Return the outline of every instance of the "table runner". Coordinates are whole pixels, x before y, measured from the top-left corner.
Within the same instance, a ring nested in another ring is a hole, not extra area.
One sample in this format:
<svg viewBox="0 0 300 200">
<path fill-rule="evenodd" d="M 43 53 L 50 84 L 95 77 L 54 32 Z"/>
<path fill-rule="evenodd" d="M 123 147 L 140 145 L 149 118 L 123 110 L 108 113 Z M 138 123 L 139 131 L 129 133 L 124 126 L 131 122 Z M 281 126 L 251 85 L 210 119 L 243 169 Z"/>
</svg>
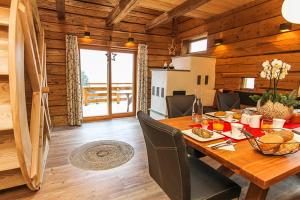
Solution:
<svg viewBox="0 0 300 200">
<path fill-rule="evenodd" d="M 255 137 L 260 137 L 264 135 L 265 134 L 264 131 L 259 128 L 251 128 L 249 125 L 243 124 L 244 125 L 244 129 L 250 133 Z M 284 128 L 291 129 L 299 128 L 300 126 L 300 124 L 286 123 L 285 122 Z M 224 122 L 224 128 L 223 132 L 226 132 L 231 131 L 231 124 L 228 122 Z M 237 142 L 245 140 L 247 138 L 240 140 L 236 140 L 232 138 L 226 136 L 222 139 L 226 140 L 230 138 L 233 142 Z M 213 122 L 209 122 L 208 130 L 213 130 Z M 197 127 L 201 128 L 202 127 L 201 124 L 193 124 L 189 126 L 192 127 Z M 238 123 L 242 124 L 243 123 L 237 122 Z M 221 132 L 220 134 L 222 134 Z"/>
</svg>

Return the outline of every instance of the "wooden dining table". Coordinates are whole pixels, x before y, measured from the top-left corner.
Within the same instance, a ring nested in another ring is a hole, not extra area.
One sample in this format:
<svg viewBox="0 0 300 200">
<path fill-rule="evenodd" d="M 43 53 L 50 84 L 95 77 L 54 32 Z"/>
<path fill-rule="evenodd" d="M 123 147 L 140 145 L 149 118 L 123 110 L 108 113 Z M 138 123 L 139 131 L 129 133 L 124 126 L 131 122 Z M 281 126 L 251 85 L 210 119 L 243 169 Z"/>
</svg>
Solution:
<svg viewBox="0 0 300 200">
<path fill-rule="evenodd" d="M 240 141 L 235 146 L 235 151 L 229 151 L 217 149 L 217 151 L 206 146 L 223 141 L 225 139 L 221 139 L 208 142 L 200 142 L 188 136 L 183 135 L 187 145 L 202 152 L 206 155 L 218 161 L 222 165 L 223 171 L 226 169 L 242 176 L 250 181 L 250 185 L 246 195 L 246 200 L 262 200 L 266 198 L 269 188 L 273 185 L 287 178 L 300 172 L 300 151 L 296 153 L 283 156 L 267 156 L 260 153 L 251 146 L 247 140 Z M 183 130 L 191 129 L 191 125 L 195 124 L 190 116 L 185 117 L 181 117 L 161 120 L 161 122 L 170 126 Z"/>
</svg>

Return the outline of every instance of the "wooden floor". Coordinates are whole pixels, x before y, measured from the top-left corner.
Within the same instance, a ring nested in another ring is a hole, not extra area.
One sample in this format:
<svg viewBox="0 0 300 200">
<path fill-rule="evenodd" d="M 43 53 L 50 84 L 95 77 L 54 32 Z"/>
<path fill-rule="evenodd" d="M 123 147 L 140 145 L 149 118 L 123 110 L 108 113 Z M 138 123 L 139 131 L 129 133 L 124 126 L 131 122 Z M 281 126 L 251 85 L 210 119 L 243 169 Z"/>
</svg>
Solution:
<svg viewBox="0 0 300 200">
<path fill-rule="evenodd" d="M 52 133 L 52 139 L 44 182 L 43 186 L 39 192 L 31 192 L 25 187 L 21 187 L 6 191 L 0 193 L 0 200 L 103 200 L 139 200 L 143 199 L 154 200 L 163 200 L 168 198 L 148 175 L 146 151 L 141 131 L 138 122 L 135 118 L 125 118 L 85 124 L 81 127 L 60 129 Z M 68 156 L 72 150 L 81 145 L 96 140 L 118 140 L 126 142 L 132 145 L 135 149 L 135 155 L 133 159 L 127 163 L 114 169 L 103 171 L 86 171 L 76 168 L 69 164 Z M 300 200 L 300 176 L 293 176 L 285 181 L 272 187 L 267 198 L 269 200 Z M 236 175 L 231 177 L 243 187 L 242 200 L 248 186 L 248 182 L 244 179 Z M 203 159 L 214 167 L 218 167 L 218 163 L 208 158 Z"/>
</svg>

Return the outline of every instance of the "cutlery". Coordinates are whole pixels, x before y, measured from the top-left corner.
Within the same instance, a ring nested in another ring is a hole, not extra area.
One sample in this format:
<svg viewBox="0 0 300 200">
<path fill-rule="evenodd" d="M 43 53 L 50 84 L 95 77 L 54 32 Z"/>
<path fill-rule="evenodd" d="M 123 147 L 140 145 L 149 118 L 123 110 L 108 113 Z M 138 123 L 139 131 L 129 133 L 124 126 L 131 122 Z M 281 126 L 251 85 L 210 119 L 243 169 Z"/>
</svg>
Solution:
<svg viewBox="0 0 300 200">
<path fill-rule="evenodd" d="M 220 148 L 232 145 L 233 144 L 227 144 L 225 143 L 219 146 L 213 147 L 211 148 L 215 150 L 216 150 Z"/>
<path fill-rule="evenodd" d="M 300 135 L 300 132 L 295 130 L 292 130 L 292 132 L 298 135 Z"/>
<path fill-rule="evenodd" d="M 204 115 L 215 118 L 215 116 L 207 113 L 204 113 Z"/>
<path fill-rule="evenodd" d="M 218 149 L 218 148 L 230 145 L 234 144 L 233 143 L 231 139 L 229 139 L 224 142 L 216 144 L 212 146 L 209 146 L 213 149 Z"/>
<path fill-rule="evenodd" d="M 223 119 L 221 118 L 216 116 L 206 113 L 204 115 L 214 118 Z"/>
</svg>

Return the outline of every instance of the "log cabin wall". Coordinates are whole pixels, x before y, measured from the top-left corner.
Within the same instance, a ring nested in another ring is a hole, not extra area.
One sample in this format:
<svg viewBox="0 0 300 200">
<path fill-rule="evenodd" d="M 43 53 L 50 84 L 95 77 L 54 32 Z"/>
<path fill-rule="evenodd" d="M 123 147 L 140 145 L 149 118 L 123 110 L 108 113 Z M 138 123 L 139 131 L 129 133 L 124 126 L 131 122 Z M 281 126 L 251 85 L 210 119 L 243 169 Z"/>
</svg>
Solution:
<svg viewBox="0 0 300 200">
<path fill-rule="evenodd" d="M 145 24 L 149 22 L 162 13 L 161 12 L 142 8 L 137 8 L 132 11 L 125 17 L 123 21 L 117 24 L 112 28 L 106 27 L 105 21 L 114 6 L 107 1 L 95 0 L 83 0 L 79 1 L 73 0 L 65 0 L 65 21 L 60 21 L 57 16 L 55 0 L 38 0 L 40 17 L 45 29 L 45 34 L 47 46 L 47 62 L 48 84 L 50 89 L 49 100 L 50 113 L 54 126 L 63 125 L 67 124 L 66 80 L 65 75 L 66 68 L 65 39 L 65 33 L 76 34 L 80 38 L 86 30 L 90 31 L 93 39 L 90 45 L 95 45 L 101 47 L 105 47 L 124 48 L 124 45 L 130 35 L 139 43 L 144 43 L 148 44 L 148 65 L 150 68 L 157 67 L 161 67 L 165 61 L 170 62 L 170 56 L 168 56 L 168 46 L 171 42 L 172 38 L 171 36 L 172 30 L 169 24 L 156 28 L 149 32 L 145 33 Z M 151 73 L 149 72 L 149 84 L 150 86 L 150 78 Z M 81 44 L 84 44 L 84 40 L 80 40 Z M 149 96 L 147 97 L 151 98 L 149 86 Z"/>
<path fill-rule="evenodd" d="M 260 78 L 258 73 L 262 70 L 261 64 L 266 60 L 276 58 L 282 60 L 292 65 L 291 73 L 279 84 L 279 88 L 283 91 L 290 91 L 294 89 L 298 89 L 300 80 L 300 26 L 293 23 L 292 32 L 280 33 L 279 29 L 279 25 L 286 22 L 281 13 L 281 7 L 284 0 L 258 0 L 250 3 L 208 21 L 204 23 L 203 21 L 195 19 L 191 19 L 179 24 L 178 29 L 177 41 L 179 48 L 184 47 L 185 41 L 196 38 L 205 33 L 208 33 L 208 51 L 195 55 L 200 55 L 213 56 L 217 58 L 216 69 L 216 83 L 215 87 L 219 89 L 240 90 L 242 77 L 256 77 L 255 88 L 253 92 L 263 92 L 268 84 L 267 80 Z M 218 46 L 214 46 L 214 40 L 219 38 L 223 39 L 223 45 Z M 186 54 L 186 48 L 181 48 L 181 54 Z"/>
</svg>

